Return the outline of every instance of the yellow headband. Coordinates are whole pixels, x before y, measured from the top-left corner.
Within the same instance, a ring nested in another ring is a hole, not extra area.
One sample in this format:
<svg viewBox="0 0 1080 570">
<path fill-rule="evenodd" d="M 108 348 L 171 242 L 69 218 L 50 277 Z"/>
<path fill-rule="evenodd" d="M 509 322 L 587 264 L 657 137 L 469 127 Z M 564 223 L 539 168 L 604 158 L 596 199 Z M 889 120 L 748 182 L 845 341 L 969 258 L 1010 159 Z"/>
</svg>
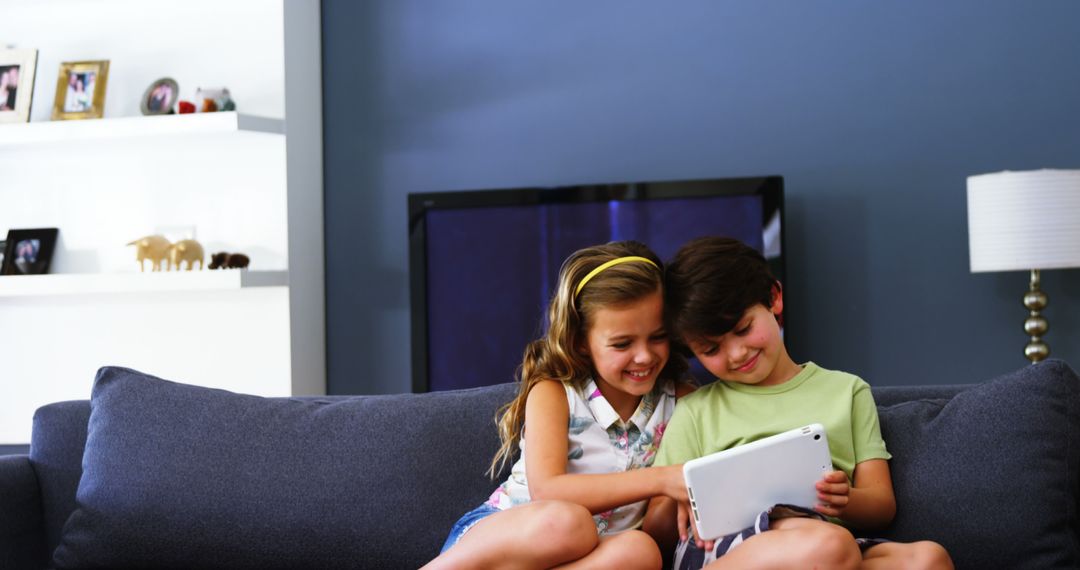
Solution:
<svg viewBox="0 0 1080 570">
<path fill-rule="evenodd" d="M 589 272 L 579 283 L 575 291 L 575 298 L 579 295 L 583 288 L 590 280 L 603 271 L 608 268 L 618 264 L 635 261 L 640 261 L 645 262 L 659 269 L 656 263 L 647 258 L 638 256 L 626 256 L 614 259 L 604 263 Z"/>
</svg>

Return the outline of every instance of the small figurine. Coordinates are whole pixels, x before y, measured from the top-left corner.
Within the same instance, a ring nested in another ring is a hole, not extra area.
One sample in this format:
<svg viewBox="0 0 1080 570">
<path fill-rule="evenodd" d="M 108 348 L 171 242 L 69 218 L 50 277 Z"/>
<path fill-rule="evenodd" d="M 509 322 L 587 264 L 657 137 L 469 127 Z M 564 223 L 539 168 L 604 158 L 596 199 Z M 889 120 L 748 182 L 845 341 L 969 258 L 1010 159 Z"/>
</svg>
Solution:
<svg viewBox="0 0 1080 570">
<path fill-rule="evenodd" d="M 198 262 L 200 271 L 204 267 L 204 252 L 202 246 L 195 240 L 186 239 L 179 241 L 172 245 L 169 251 L 169 260 L 172 268 L 177 271 L 181 270 L 182 263 L 187 260 L 187 270 L 191 271 L 196 261 Z"/>
<path fill-rule="evenodd" d="M 185 100 L 181 100 L 178 104 L 178 114 L 190 114 L 195 112 L 195 105 L 190 102 Z"/>
<path fill-rule="evenodd" d="M 211 259 L 207 267 L 210 270 L 215 270 L 223 267 L 228 255 L 226 252 L 220 252 L 211 254 Z"/>
<path fill-rule="evenodd" d="M 161 271 L 161 262 L 165 260 L 169 254 L 170 248 L 172 244 L 163 236 L 159 235 L 144 236 L 125 245 L 136 245 L 136 258 L 140 265 L 140 272 L 145 271 L 144 260 L 151 260 L 152 271 Z"/>
<path fill-rule="evenodd" d="M 211 255 L 211 261 L 207 268 L 212 270 L 217 269 L 245 269 L 249 264 L 250 260 L 248 256 L 240 253 L 231 254 L 226 252 L 220 252 Z"/>
<path fill-rule="evenodd" d="M 236 108 L 235 102 L 231 99 L 231 94 L 227 88 L 200 88 L 196 89 L 195 101 L 194 103 L 200 112 L 234 111 Z"/>
</svg>

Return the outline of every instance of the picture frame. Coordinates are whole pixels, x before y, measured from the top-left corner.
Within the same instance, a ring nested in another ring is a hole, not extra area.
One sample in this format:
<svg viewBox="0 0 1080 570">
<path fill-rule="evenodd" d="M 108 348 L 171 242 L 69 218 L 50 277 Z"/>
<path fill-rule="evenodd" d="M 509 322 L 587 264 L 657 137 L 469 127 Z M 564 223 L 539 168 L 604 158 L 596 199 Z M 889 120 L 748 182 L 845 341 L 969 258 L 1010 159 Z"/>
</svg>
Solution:
<svg viewBox="0 0 1080 570">
<path fill-rule="evenodd" d="M 140 108 L 143 115 L 159 115 L 174 114 L 173 110 L 179 99 L 179 90 L 177 82 L 171 78 L 166 77 L 155 81 L 145 90 L 140 104 Z"/>
<path fill-rule="evenodd" d="M 36 229 L 12 229 L 8 231 L 4 250 L 2 266 L 0 264 L 0 275 L 34 275 L 47 273 L 55 249 L 59 228 L 38 228 Z"/>
<path fill-rule="evenodd" d="M 63 120 L 101 118 L 103 114 L 109 67 L 109 60 L 97 60 L 95 61 L 62 62 L 59 69 L 55 99 L 52 114 L 52 120 Z"/>
<path fill-rule="evenodd" d="M 29 122 L 38 53 L 37 49 L 0 49 L 0 123 L 22 123 Z"/>
</svg>

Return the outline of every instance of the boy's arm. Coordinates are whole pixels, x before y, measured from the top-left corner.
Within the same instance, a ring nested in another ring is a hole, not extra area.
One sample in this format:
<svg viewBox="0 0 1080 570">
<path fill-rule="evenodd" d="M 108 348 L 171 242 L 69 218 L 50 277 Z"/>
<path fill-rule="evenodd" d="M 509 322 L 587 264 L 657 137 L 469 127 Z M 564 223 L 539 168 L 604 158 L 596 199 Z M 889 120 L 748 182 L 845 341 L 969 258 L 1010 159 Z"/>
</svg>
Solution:
<svg viewBox="0 0 1080 570">
<path fill-rule="evenodd" d="M 887 460 L 891 458 L 881 437 L 877 410 L 869 385 L 861 380 L 856 385 L 852 398 L 852 433 L 856 464 L 853 470 L 850 487 L 845 474 L 839 471 L 831 473 L 818 485 L 819 497 L 826 506 L 815 509 L 829 516 L 838 517 L 856 527 L 871 530 L 887 526 L 895 516 L 896 504 Z"/>
<path fill-rule="evenodd" d="M 701 455 L 700 439 L 697 430 L 697 425 L 693 418 L 692 405 L 681 401 L 676 407 L 672 418 L 665 428 L 654 466 L 680 465 L 686 461 L 696 458 Z M 685 538 L 686 528 L 679 529 L 677 514 L 677 502 L 669 497 L 655 497 L 649 502 L 642 528 L 647 533 L 657 542 L 663 553 L 670 553 L 680 539 Z"/>
<path fill-rule="evenodd" d="M 669 497 L 654 497 L 648 504 L 644 520 L 642 526 L 642 530 L 651 536 L 657 543 L 665 559 L 669 559 L 681 537 L 677 524 L 677 502 Z"/>
<path fill-rule="evenodd" d="M 860 528 L 876 529 L 885 527 L 894 519 L 896 511 L 896 504 L 888 462 L 883 459 L 873 459 L 857 464 L 853 474 L 855 487 L 851 490 L 851 499 L 843 519 Z"/>
<path fill-rule="evenodd" d="M 818 506 L 816 510 L 828 516 L 837 517 L 857 528 L 871 530 L 882 528 L 888 525 L 895 515 L 896 505 L 888 463 L 883 459 L 871 459 L 856 465 L 853 475 L 854 484 L 849 486 L 842 470 L 828 474 L 824 480 L 818 483 L 819 498 L 825 504 Z"/>
</svg>

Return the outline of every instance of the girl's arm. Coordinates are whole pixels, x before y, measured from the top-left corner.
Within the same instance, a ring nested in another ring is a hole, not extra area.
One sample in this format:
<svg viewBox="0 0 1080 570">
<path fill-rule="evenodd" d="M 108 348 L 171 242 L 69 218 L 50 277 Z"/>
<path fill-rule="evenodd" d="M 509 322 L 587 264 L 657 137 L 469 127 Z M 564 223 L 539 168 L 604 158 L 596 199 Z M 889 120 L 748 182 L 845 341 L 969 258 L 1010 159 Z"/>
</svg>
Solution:
<svg viewBox="0 0 1080 570">
<path fill-rule="evenodd" d="M 838 517 L 858 528 L 871 530 L 885 527 L 893 520 L 896 510 L 896 505 L 888 462 L 883 459 L 872 459 L 857 464 L 853 473 L 854 485 L 849 487 L 845 475 L 840 471 L 829 473 L 818 485 L 818 496 L 827 506 L 819 505 L 816 510 L 828 516 Z"/>
<path fill-rule="evenodd" d="M 527 398 L 525 414 L 526 472 L 530 496 L 534 500 L 555 499 L 573 502 L 584 506 L 595 514 L 656 496 L 664 495 L 685 500 L 686 494 L 680 466 L 658 467 L 606 474 L 567 474 L 569 408 L 563 384 L 556 381 L 542 381 L 532 388 Z"/>
</svg>

